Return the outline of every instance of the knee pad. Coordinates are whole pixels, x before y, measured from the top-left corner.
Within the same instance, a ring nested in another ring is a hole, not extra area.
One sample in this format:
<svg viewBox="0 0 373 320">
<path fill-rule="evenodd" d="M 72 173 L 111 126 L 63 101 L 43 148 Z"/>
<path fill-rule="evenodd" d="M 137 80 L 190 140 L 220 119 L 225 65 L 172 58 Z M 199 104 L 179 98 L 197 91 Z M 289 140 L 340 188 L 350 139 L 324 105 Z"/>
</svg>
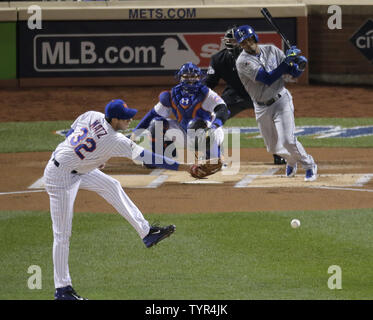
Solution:
<svg viewBox="0 0 373 320">
<path fill-rule="evenodd" d="M 157 149 L 155 145 L 157 143 L 156 138 L 156 137 L 160 137 L 163 141 L 163 145 L 162 147 L 163 153 L 161 154 L 165 155 L 164 153 L 167 147 L 174 143 L 172 142 L 174 141 L 165 141 L 165 136 L 166 132 L 170 127 L 168 120 L 162 117 L 155 117 L 151 122 L 148 128 L 149 131 L 151 135 L 152 151 L 155 154 Z M 167 154 L 166 156 L 171 157 L 176 157 L 176 149 L 174 145 L 171 149 L 172 150 L 171 155 Z M 159 132 L 156 133 L 157 129 Z"/>
<path fill-rule="evenodd" d="M 200 129 L 206 129 L 207 127 L 207 122 L 204 120 L 200 118 L 196 118 L 191 120 L 190 120 L 188 124 L 187 129 L 197 130 Z"/>
<path fill-rule="evenodd" d="M 204 146 L 208 143 L 206 134 L 206 130 L 208 126 L 205 120 L 204 120 L 200 118 L 195 118 L 197 119 L 192 119 L 188 124 L 187 128 L 187 132 L 188 146 L 190 150 L 198 151 L 202 151 L 204 150 Z"/>
</svg>

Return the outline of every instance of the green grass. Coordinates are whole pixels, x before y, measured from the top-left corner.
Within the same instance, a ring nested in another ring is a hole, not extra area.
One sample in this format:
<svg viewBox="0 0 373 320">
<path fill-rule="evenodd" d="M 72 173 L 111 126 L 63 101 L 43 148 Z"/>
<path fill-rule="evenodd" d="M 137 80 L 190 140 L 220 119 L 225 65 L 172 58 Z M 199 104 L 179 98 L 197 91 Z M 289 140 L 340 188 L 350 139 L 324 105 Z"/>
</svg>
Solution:
<svg viewBox="0 0 373 320">
<path fill-rule="evenodd" d="M 0 123 L 0 153 L 25 152 L 30 152 L 53 151 L 59 142 L 63 141 L 63 137 L 55 134 L 56 130 L 68 129 L 73 121 L 48 121 L 44 122 L 14 122 Z M 299 140 L 305 147 L 373 147 L 373 140 L 371 136 L 366 137 L 352 138 L 338 138 L 312 139 L 312 137 L 300 137 Z M 343 127 L 350 127 L 368 125 L 373 125 L 373 118 L 328 119 L 322 118 L 300 118 L 296 120 L 296 126 L 311 125 L 339 125 Z M 263 139 L 252 139 L 253 134 L 242 134 L 240 138 L 240 146 L 243 148 L 260 148 L 264 147 Z M 236 126 L 243 126 L 258 127 L 254 118 L 234 118 L 227 121 L 225 127 Z M 138 120 L 132 122 L 131 128 L 137 126 Z"/>
<path fill-rule="evenodd" d="M 59 142 L 63 141 L 62 137 L 55 134 L 55 131 L 67 128 L 71 125 L 70 121 L 48 121 L 44 122 L 12 122 L 0 123 L 0 140 L 2 141 L 0 145 L 0 153 L 26 152 L 30 152 L 53 151 Z"/>
<path fill-rule="evenodd" d="M 313 125 L 339 125 L 343 127 L 350 127 L 368 125 L 373 125 L 373 118 L 296 118 L 295 120 L 296 126 Z M 228 120 L 225 124 L 225 126 L 257 126 L 255 118 L 233 118 Z"/>
<path fill-rule="evenodd" d="M 298 139 L 306 148 L 313 147 L 326 147 L 331 148 L 335 147 L 356 148 L 369 148 L 373 147 L 373 140 L 371 136 L 360 137 L 356 138 L 331 138 L 315 139 L 310 136 L 303 137 L 298 137 Z M 364 126 L 373 125 L 373 118 L 299 118 L 295 120 L 296 126 L 305 126 L 309 125 L 318 126 L 329 125 L 340 126 L 344 128 L 359 126 Z M 264 148 L 265 146 L 262 138 L 252 138 L 258 134 L 241 134 L 240 141 L 240 148 Z M 237 126 L 258 127 L 254 118 L 234 118 L 227 121 L 225 125 L 226 127 L 233 126 Z"/>
<path fill-rule="evenodd" d="M 302 144 L 305 148 L 319 147 L 336 148 L 373 148 L 373 136 L 365 136 L 365 137 L 353 138 L 332 138 L 314 139 L 310 137 L 299 137 L 297 138 Z M 240 148 L 264 148 L 265 146 L 263 139 L 259 138 L 253 138 L 253 135 L 247 134 L 242 134 L 240 138 Z"/>
<path fill-rule="evenodd" d="M 76 213 L 74 219 L 70 255 L 70 270 L 74 286 L 78 293 L 91 299 L 156 300 L 184 299 L 188 300 L 237 299 L 241 300 L 262 299 L 372 299 L 373 289 L 371 285 L 373 258 L 373 235 L 371 231 L 373 220 L 373 209 L 359 210 L 237 213 L 158 215 L 145 216 L 149 221 L 158 220 L 163 224 L 175 223 L 177 227 L 175 234 L 151 249 L 145 247 L 135 231 L 120 215 L 89 213 Z M 50 218 L 47 212 L 4 212 L 0 213 L 0 247 L 1 253 L 0 272 L 0 299 L 53 299 L 52 235 Z M 30 276 L 27 272 L 29 265 L 39 265 L 42 270 L 42 290 L 29 290 L 26 282 Z M 332 290 L 328 288 L 328 267 L 336 264 L 342 268 L 342 290 Z M 301 227 L 295 230 L 290 227 L 291 218 L 300 218 Z"/>
</svg>

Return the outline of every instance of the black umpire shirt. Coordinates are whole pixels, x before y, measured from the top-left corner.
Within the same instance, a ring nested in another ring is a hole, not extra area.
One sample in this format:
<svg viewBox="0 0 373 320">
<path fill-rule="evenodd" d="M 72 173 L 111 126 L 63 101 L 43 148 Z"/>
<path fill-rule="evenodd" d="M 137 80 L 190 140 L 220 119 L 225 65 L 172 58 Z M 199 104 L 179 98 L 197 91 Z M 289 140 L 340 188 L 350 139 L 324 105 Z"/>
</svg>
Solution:
<svg viewBox="0 0 373 320">
<path fill-rule="evenodd" d="M 222 93 L 222 97 L 228 105 L 234 103 L 238 99 L 242 99 L 246 100 L 251 101 L 250 97 L 245 89 L 242 84 L 237 73 L 235 58 L 233 56 L 227 49 L 223 49 L 215 54 L 211 57 L 210 65 L 207 76 L 205 80 L 205 84 L 211 89 L 215 88 L 218 84 L 220 79 L 223 79 L 226 83 L 226 87 Z"/>
</svg>

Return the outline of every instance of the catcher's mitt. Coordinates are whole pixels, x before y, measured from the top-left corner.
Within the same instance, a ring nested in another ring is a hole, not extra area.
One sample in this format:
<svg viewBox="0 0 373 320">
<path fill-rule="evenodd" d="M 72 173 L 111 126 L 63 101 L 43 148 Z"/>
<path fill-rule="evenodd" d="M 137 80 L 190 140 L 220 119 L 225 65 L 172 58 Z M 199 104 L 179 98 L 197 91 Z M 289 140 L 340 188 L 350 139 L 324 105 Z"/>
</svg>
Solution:
<svg viewBox="0 0 373 320">
<path fill-rule="evenodd" d="M 204 178 L 217 172 L 221 170 L 222 166 L 222 163 L 220 159 L 212 159 L 205 162 L 207 163 L 201 164 L 195 164 L 190 167 L 190 173 L 192 177 L 200 179 Z"/>
</svg>

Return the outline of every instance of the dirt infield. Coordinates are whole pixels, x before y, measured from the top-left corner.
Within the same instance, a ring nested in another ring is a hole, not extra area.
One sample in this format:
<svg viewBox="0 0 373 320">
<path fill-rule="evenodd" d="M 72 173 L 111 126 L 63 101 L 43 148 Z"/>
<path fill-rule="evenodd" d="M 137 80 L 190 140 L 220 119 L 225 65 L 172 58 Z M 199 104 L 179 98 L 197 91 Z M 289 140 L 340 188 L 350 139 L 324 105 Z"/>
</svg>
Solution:
<svg viewBox="0 0 373 320">
<path fill-rule="evenodd" d="M 299 170 L 298 175 L 294 180 L 283 177 L 285 166 L 274 166 L 270 155 L 263 149 L 249 149 L 241 151 L 241 170 L 236 179 L 225 179 L 212 176 L 209 183 L 198 184 L 192 183 L 185 184 L 175 172 L 157 187 L 148 187 L 152 170 L 140 168 L 128 160 L 117 158 L 110 160 L 104 171 L 112 175 L 128 175 L 123 181 L 126 192 L 144 213 L 188 213 L 272 210 L 314 210 L 360 208 L 372 208 L 373 175 L 373 149 L 342 149 L 308 148 L 307 151 L 312 154 L 319 166 L 320 178 L 314 183 L 303 183 L 304 170 Z M 131 106 L 139 109 L 139 117 L 145 114 L 157 101 L 158 94 L 166 88 L 155 87 L 137 88 L 57 88 L 0 90 L 0 121 L 26 121 L 71 120 L 83 112 L 90 110 L 102 111 L 105 104 L 112 98 L 123 98 Z M 19 153 L 15 154 L 0 154 L 0 210 L 49 210 L 49 202 L 47 194 L 39 189 L 28 189 L 41 177 L 50 153 Z M 373 117 L 373 88 L 287 85 L 295 99 L 295 117 Z M 79 191 L 75 205 L 75 211 L 93 212 L 115 212 L 115 210 L 103 200 L 89 192 Z M 125 184 L 139 179 L 144 176 L 144 188 L 134 184 L 129 189 Z M 250 177 L 244 187 L 237 187 L 237 183 L 244 177 Z M 250 110 L 240 113 L 240 117 L 252 117 L 254 113 Z M 271 176 L 263 175 L 263 170 L 270 170 L 274 172 Z M 138 175 L 134 180 L 132 175 Z"/>
<path fill-rule="evenodd" d="M 122 98 L 131 107 L 137 108 L 139 112 L 136 118 L 140 118 L 157 103 L 160 92 L 169 89 L 164 87 L 94 87 L 48 88 L 0 89 L 0 122 L 17 121 L 36 121 L 73 120 L 82 113 L 89 110 L 102 111 L 107 102 L 115 98 Z M 295 117 L 327 117 L 331 118 L 366 117 L 373 117 L 372 103 L 373 99 L 373 87 L 306 85 L 288 84 L 287 87 L 293 96 L 295 108 Z M 253 110 L 241 112 L 237 117 L 253 117 Z M 221 93 L 223 87 L 219 86 L 216 91 Z"/>
<path fill-rule="evenodd" d="M 317 181 L 310 183 L 303 182 L 304 171 L 300 170 L 295 179 L 291 179 L 283 177 L 285 166 L 274 166 L 264 149 L 250 149 L 242 150 L 241 159 L 243 163 L 249 163 L 259 177 L 264 167 L 272 168 L 277 167 L 279 171 L 268 179 L 266 187 L 255 184 L 249 184 L 242 188 L 235 187 L 236 182 L 214 183 L 219 181 L 216 174 L 210 177 L 210 184 L 185 184 L 178 180 L 172 179 L 155 188 L 124 187 L 130 197 L 144 213 L 192 213 L 213 212 L 287 210 L 315 210 L 361 208 L 371 208 L 373 204 L 373 198 L 370 191 L 373 191 L 373 182 L 368 174 L 373 173 L 373 149 L 357 149 L 351 154 L 348 149 L 334 149 L 332 153 L 327 149 L 314 149 L 310 150 L 318 161 L 320 176 Z M 39 189 L 29 189 L 29 187 L 42 177 L 43 169 L 51 153 L 18 153 L 0 155 L 0 172 L 1 178 L 0 193 L 9 193 L 1 195 L 0 210 L 49 210 L 49 202 L 47 194 Z M 138 179 L 145 176 L 150 177 L 151 170 L 142 168 L 125 159 L 119 158 L 114 158 L 108 162 L 105 172 L 111 175 L 129 175 Z M 86 191 L 79 191 L 74 209 L 78 212 L 104 212 L 112 213 L 116 211 L 102 199 Z M 362 177 L 368 177 L 363 184 L 358 184 Z M 185 173 L 176 173 L 172 172 L 173 176 L 181 176 Z M 241 165 L 240 171 L 248 168 Z"/>
</svg>

